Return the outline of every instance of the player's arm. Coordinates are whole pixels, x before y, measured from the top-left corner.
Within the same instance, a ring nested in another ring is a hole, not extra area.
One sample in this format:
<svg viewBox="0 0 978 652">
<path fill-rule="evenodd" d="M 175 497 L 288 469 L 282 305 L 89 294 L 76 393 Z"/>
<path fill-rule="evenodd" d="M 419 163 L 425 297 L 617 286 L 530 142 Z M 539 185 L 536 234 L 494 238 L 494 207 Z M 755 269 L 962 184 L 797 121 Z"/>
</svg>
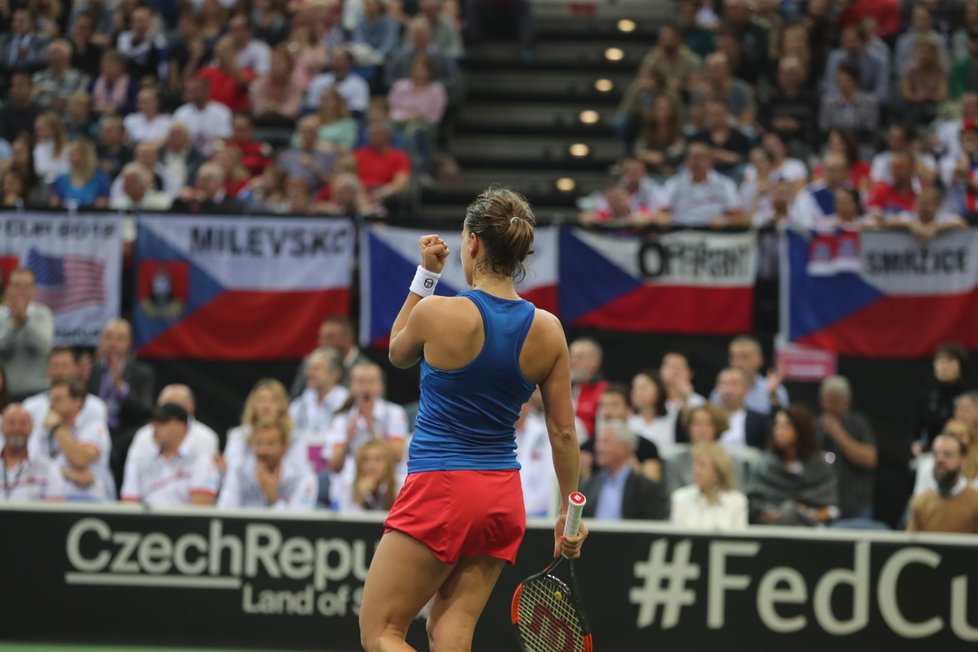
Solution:
<svg viewBox="0 0 978 652">
<path fill-rule="evenodd" d="M 432 294 L 449 253 L 447 245 L 438 235 L 425 235 L 420 238 L 421 262 L 406 299 L 392 326 L 389 347 L 389 359 L 395 367 L 406 368 L 414 365 L 420 359 L 423 352 L 427 308 L 422 304 L 422 299 Z"/>
</svg>

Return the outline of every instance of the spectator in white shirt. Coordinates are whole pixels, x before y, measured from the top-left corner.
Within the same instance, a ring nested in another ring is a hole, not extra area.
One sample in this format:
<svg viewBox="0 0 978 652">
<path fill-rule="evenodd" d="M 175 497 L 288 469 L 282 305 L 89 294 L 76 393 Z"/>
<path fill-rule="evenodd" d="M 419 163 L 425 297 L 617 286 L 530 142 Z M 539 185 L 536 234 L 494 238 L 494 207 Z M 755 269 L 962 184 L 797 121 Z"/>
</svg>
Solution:
<svg viewBox="0 0 978 652">
<path fill-rule="evenodd" d="M 146 141 L 157 143 L 162 142 L 166 137 L 173 119 L 169 115 L 160 113 L 160 101 L 157 91 L 152 88 L 144 88 L 137 94 L 137 112 L 130 114 L 124 118 L 124 126 L 130 143 L 134 144 Z"/>
<path fill-rule="evenodd" d="M 668 418 L 666 406 L 666 391 L 657 373 L 650 370 L 638 372 L 632 379 L 630 393 L 631 404 L 634 412 L 628 419 L 628 425 L 636 433 L 660 447 L 668 446 L 675 443 L 675 422 Z"/>
<path fill-rule="evenodd" d="M 319 328 L 318 339 L 318 348 L 326 347 L 336 349 L 340 354 L 342 358 L 343 371 L 340 383 L 348 387 L 350 380 L 350 372 L 355 365 L 361 362 L 368 362 L 369 358 L 356 346 L 356 335 L 353 323 L 348 317 L 341 315 L 332 315 L 323 321 Z M 306 379 L 305 371 L 308 361 L 308 355 L 300 365 L 293 380 L 291 387 L 291 395 L 295 397 L 299 396 L 305 387 Z"/>
<path fill-rule="evenodd" d="M 244 13 L 236 13 L 228 23 L 228 31 L 236 64 L 239 69 L 251 69 L 258 77 L 267 75 L 270 71 L 271 55 L 271 50 L 268 44 L 260 40 L 253 38 L 253 29 L 248 15 Z"/>
<path fill-rule="evenodd" d="M 388 512 L 393 504 L 400 484 L 397 477 L 396 466 L 391 448 L 386 441 L 375 439 L 367 442 L 360 448 L 356 456 L 354 476 L 348 490 L 343 491 L 337 498 L 336 505 L 339 512 L 352 513 L 367 511 L 375 511 Z"/>
<path fill-rule="evenodd" d="M 705 404 L 706 400 L 703 396 L 696 393 L 692 383 L 693 373 L 687 358 L 683 353 L 673 351 L 664 354 L 659 368 L 659 374 L 666 391 L 666 407 L 667 415 L 675 427 L 678 423 L 679 415 L 684 409 L 696 407 Z"/>
<path fill-rule="evenodd" d="M 349 391 L 339 383 L 342 371 L 342 365 L 338 353 L 332 348 L 321 348 L 310 354 L 306 372 L 306 388 L 300 396 L 291 403 L 289 410 L 295 425 L 295 436 L 298 440 L 297 444 L 305 448 L 308 459 L 318 473 L 327 468 L 331 450 L 327 446 L 327 439 L 334 417 L 340 410 L 349 397 Z"/>
<path fill-rule="evenodd" d="M 709 144 L 701 142 L 691 142 L 687 148 L 686 169 L 667 181 L 663 189 L 660 221 L 685 226 L 706 226 L 721 227 L 746 224 L 741 208 L 736 186 L 731 179 L 714 171 L 712 163 L 712 149 Z"/>
<path fill-rule="evenodd" d="M 163 182 L 163 191 L 172 198 L 177 197 L 185 187 L 192 184 L 200 167 L 205 161 L 204 156 L 190 143 L 190 133 L 188 128 L 185 124 L 178 122 L 172 122 L 163 145 L 158 149 L 158 156 L 160 172 Z"/>
<path fill-rule="evenodd" d="M 35 120 L 36 143 L 33 148 L 33 162 L 35 174 L 47 184 L 51 184 L 61 175 L 69 171 L 67 139 L 66 131 L 62 121 L 56 113 L 49 112 L 41 115 Z"/>
<path fill-rule="evenodd" d="M 152 187 L 153 175 L 151 171 L 142 164 L 134 162 L 127 164 L 122 170 L 118 181 L 120 193 L 116 196 L 111 196 L 110 203 L 110 208 L 121 210 L 137 211 L 141 210 L 154 211 L 167 211 L 170 207 L 173 201 L 166 193 L 156 190 Z M 123 224 L 123 240 L 131 243 L 135 238 L 135 227 L 131 225 Z"/>
<path fill-rule="evenodd" d="M 233 428 L 228 432 L 223 457 L 223 464 L 228 468 L 234 468 L 240 465 L 248 453 L 248 441 L 257 423 L 279 422 L 287 432 L 294 432 L 294 425 L 289 410 L 289 398 L 284 386 L 279 380 L 266 378 L 258 381 L 248 395 L 243 410 L 240 425 Z M 296 460 L 306 463 L 306 454 L 293 440 L 289 455 L 295 453 Z"/>
<path fill-rule="evenodd" d="M 219 449 L 219 438 L 213 429 L 194 418 L 196 404 L 193 392 L 187 385 L 179 384 L 173 384 L 165 387 L 161 390 L 157 398 L 157 406 L 169 403 L 177 404 L 189 414 L 189 426 L 186 445 L 195 455 L 199 454 L 211 459 L 215 459 Z M 135 434 L 126 459 L 126 468 L 130 465 L 132 460 L 141 456 L 151 455 L 158 447 L 154 440 L 152 424 L 147 424 L 138 430 Z"/>
<path fill-rule="evenodd" d="M 520 475 L 525 509 L 527 516 L 545 517 L 555 514 L 558 503 L 558 486 L 552 463 L 552 449 L 542 409 L 542 399 L 538 388 L 521 410 L 520 417 L 515 425 L 517 449 L 517 460 L 520 465 Z"/>
<path fill-rule="evenodd" d="M 780 371 L 776 368 L 770 369 L 766 375 L 760 375 L 764 365 L 763 352 L 760 343 L 753 336 L 741 335 L 730 341 L 728 352 L 728 365 L 743 370 L 751 381 L 748 387 L 748 394 L 745 400 L 747 408 L 765 415 L 771 414 L 777 407 L 787 405 L 789 400 L 787 391 L 781 382 L 782 378 Z M 717 395 L 715 391 L 710 397 L 713 402 L 717 402 Z"/>
<path fill-rule="evenodd" d="M 714 443 L 699 443 L 692 448 L 692 472 L 693 484 L 678 489 L 671 495 L 671 522 L 680 527 L 716 530 L 732 530 L 746 528 L 748 519 L 748 501 L 743 493 L 736 490 L 732 462 L 729 454 L 720 446 Z"/>
<path fill-rule="evenodd" d="M 56 479 L 52 479 L 52 474 L 59 471 L 45 457 L 31 457 L 28 452 L 28 444 L 33 426 L 29 413 L 19 404 L 14 403 L 7 406 L 2 415 L 2 439 L 0 439 L 0 462 L 3 482 L 0 503 L 18 503 L 45 500 L 59 497 L 52 494 L 55 485 L 61 483 Z"/>
<path fill-rule="evenodd" d="M 210 82 L 206 78 L 195 76 L 187 81 L 185 97 L 187 102 L 176 110 L 173 116 L 174 121 L 183 123 L 187 128 L 192 144 L 204 154 L 212 154 L 216 141 L 231 137 L 232 131 L 232 116 L 227 106 L 210 100 Z"/>
<path fill-rule="evenodd" d="M 327 87 L 335 86 L 346 102 L 348 109 L 358 118 L 366 114 L 370 100 L 369 84 L 363 78 L 353 72 L 354 60 L 352 55 L 346 47 L 338 47 L 333 50 L 331 58 L 331 71 L 316 76 L 309 84 L 306 95 L 305 107 L 310 110 L 318 109 L 322 93 Z"/>
<path fill-rule="evenodd" d="M 716 398 L 711 400 L 729 412 L 729 428 L 721 436 L 720 443 L 729 450 L 740 450 L 746 447 L 761 449 L 765 447 L 768 434 L 768 419 L 766 415 L 749 409 L 745 403 L 748 392 L 748 380 L 750 376 L 740 368 L 730 367 L 721 371 L 717 376 Z"/>
<path fill-rule="evenodd" d="M 295 462 L 286 454 L 290 446 L 290 433 L 285 430 L 281 422 L 270 422 L 256 424 L 249 440 L 251 452 L 236 467 L 227 469 L 217 506 L 221 508 L 256 507 L 290 511 L 312 511 L 316 507 L 318 490 L 316 477 L 307 465 Z"/>
<path fill-rule="evenodd" d="M 108 428 L 104 421 L 83 424 L 78 421 L 87 395 L 85 386 L 78 380 L 58 380 L 53 382 L 50 391 L 50 411 L 42 422 L 43 432 L 47 433 L 45 444 L 58 469 L 63 482 L 55 482 L 56 486 L 51 488 L 53 494 L 61 496 L 66 500 L 103 501 L 115 499 L 115 485 L 109 467 L 111 444 Z"/>
<path fill-rule="evenodd" d="M 189 505 L 214 505 L 219 483 L 219 474 L 213 459 L 191 448 L 189 437 L 189 415 L 183 407 L 173 403 L 164 403 L 155 409 L 152 419 L 153 437 L 156 447 L 134 458 L 130 457 L 127 464 L 121 494 L 122 500 L 141 503 L 151 507 L 181 507 Z"/>
</svg>

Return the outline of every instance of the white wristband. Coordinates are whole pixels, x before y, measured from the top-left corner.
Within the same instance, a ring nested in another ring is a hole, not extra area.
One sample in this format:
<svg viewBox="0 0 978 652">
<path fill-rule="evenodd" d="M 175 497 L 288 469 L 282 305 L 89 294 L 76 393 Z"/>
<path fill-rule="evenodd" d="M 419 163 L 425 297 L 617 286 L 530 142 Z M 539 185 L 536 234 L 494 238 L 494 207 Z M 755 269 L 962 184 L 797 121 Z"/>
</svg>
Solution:
<svg viewBox="0 0 978 652">
<path fill-rule="evenodd" d="M 415 275 L 409 288 L 410 292 L 414 293 L 422 297 L 427 297 L 432 295 L 439 280 L 441 275 L 438 273 L 432 272 L 419 265 Z"/>
</svg>

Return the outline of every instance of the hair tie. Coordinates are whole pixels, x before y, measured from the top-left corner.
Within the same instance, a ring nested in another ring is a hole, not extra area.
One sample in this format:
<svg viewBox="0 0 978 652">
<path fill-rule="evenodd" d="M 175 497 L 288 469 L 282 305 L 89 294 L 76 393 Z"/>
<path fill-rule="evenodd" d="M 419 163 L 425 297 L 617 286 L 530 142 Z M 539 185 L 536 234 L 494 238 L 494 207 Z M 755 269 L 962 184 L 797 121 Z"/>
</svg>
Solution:
<svg viewBox="0 0 978 652">
<path fill-rule="evenodd" d="M 517 221 L 521 219 L 523 219 L 519 216 L 512 216 L 510 220 L 510 225 L 514 224 Z"/>
</svg>

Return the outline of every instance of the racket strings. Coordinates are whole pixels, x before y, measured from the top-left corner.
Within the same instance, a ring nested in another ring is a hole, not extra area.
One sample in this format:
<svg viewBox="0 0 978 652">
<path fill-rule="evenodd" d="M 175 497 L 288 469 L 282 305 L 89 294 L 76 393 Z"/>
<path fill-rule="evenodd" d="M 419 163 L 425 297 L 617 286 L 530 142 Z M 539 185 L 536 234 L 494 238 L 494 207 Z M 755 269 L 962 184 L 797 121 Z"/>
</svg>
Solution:
<svg viewBox="0 0 978 652">
<path fill-rule="evenodd" d="M 519 615 L 518 628 L 524 647 L 525 652 L 585 652 L 584 629 L 566 584 L 551 575 L 545 575 L 524 584 L 518 602 Z"/>
</svg>

